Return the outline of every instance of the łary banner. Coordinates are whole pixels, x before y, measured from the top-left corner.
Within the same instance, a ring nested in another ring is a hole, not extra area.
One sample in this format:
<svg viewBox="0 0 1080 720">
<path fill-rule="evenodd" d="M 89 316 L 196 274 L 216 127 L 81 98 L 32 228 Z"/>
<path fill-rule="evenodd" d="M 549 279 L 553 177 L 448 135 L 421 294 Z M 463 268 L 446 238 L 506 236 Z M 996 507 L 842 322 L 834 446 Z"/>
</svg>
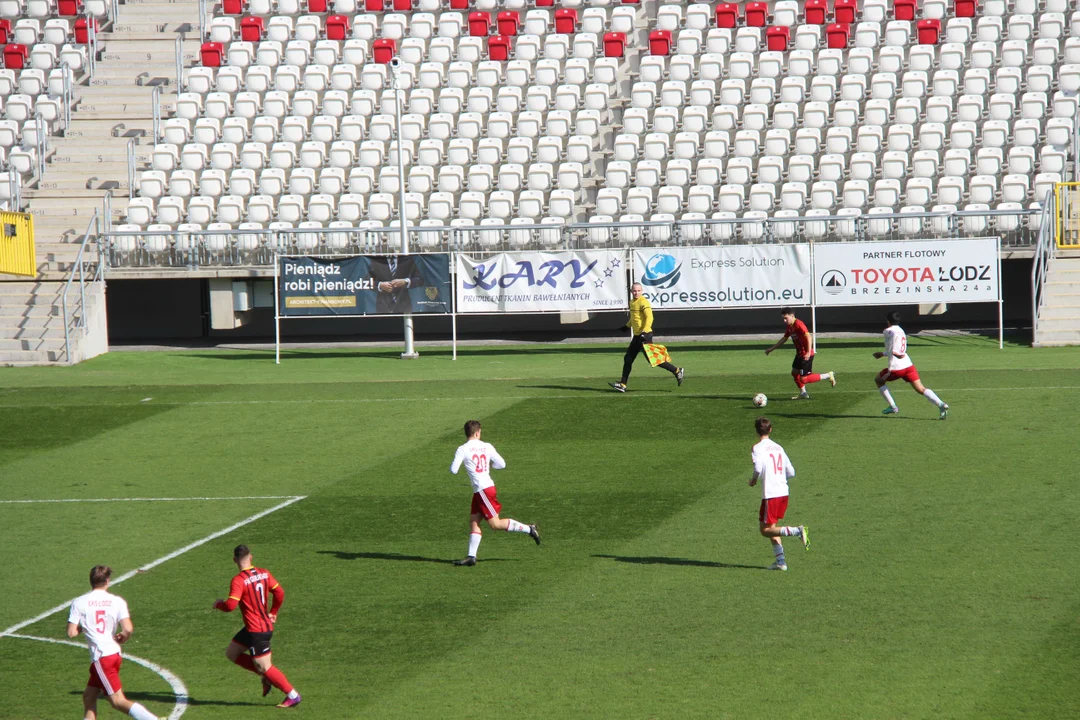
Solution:
<svg viewBox="0 0 1080 720">
<path fill-rule="evenodd" d="M 816 304 L 820 306 L 994 302 L 999 300 L 998 238 L 956 240 L 881 242 L 856 242 L 815 244 L 813 248 Z"/>
<path fill-rule="evenodd" d="M 400 315 L 408 313 L 448 314 L 452 311 L 449 254 L 403 254 L 399 255 L 368 255 L 329 259 L 314 257 L 279 257 L 278 297 L 281 316 L 356 315 Z"/>
<path fill-rule="evenodd" d="M 636 249 L 634 276 L 643 286 L 644 294 L 650 301 L 654 309 L 696 309 L 809 305 L 811 296 L 810 250 L 808 244 L 728 246 L 713 247 Z"/>
<path fill-rule="evenodd" d="M 458 313 L 508 313 L 590 311 L 627 309 L 628 305 L 628 289 L 623 251 L 583 250 L 579 251 L 502 253 L 477 260 L 467 255 L 458 255 L 457 267 Z"/>
</svg>

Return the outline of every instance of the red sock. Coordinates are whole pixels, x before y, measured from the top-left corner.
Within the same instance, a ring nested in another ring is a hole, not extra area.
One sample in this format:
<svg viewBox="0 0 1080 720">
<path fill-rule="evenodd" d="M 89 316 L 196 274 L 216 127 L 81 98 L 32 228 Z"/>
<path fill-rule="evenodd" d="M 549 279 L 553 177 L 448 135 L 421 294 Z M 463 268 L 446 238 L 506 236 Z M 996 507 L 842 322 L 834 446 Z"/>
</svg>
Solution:
<svg viewBox="0 0 1080 720">
<path fill-rule="evenodd" d="M 269 680 L 274 687 L 286 694 L 293 692 L 293 687 L 282 672 L 272 665 L 271 668 L 265 673 L 265 677 Z"/>
<path fill-rule="evenodd" d="M 252 657 L 247 654 L 241 654 L 234 662 L 239 666 L 251 672 L 256 673 L 257 671 Z"/>
<path fill-rule="evenodd" d="M 814 373 L 815 374 L 810 374 L 803 377 L 804 384 L 808 384 L 815 383 L 820 381 L 822 376 L 820 374 Z"/>
</svg>

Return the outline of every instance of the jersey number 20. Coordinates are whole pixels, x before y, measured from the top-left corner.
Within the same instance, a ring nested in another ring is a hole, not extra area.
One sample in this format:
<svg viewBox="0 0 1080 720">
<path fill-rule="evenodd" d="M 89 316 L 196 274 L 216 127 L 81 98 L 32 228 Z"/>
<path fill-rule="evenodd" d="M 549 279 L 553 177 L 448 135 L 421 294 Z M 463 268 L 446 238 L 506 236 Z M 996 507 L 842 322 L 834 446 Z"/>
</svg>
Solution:
<svg viewBox="0 0 1080 720">
<path fill-rule="evenodd" d="M 487 465 L 488 463 L 486 455 L 478 454 L 480 455 L 473 455 L 472 459 L 477 473 L 482 473 L 487 471 Z"/>
</svg>

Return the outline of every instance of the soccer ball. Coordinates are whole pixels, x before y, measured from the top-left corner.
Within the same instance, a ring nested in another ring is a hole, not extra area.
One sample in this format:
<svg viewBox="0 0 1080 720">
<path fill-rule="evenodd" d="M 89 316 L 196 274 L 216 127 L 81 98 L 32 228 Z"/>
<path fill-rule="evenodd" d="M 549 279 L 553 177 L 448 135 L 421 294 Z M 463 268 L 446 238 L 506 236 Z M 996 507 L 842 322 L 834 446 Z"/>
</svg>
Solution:
<svg viewBox="0 0 1080 720">
<path fill-rule="evenodd" d="M 758 393 L 752 398 L 752 402 L 754 406 L 759 408 L 764 407 L 767 405 L 768 400 L 766 395 L 762 393 Z"/>
</svg>

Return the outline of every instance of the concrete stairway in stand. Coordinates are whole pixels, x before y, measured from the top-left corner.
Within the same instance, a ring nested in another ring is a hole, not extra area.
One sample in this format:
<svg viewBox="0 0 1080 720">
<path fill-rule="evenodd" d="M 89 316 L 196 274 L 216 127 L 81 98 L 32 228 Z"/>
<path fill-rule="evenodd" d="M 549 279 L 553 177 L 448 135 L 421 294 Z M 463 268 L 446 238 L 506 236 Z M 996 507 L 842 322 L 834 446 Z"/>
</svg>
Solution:
<svg viewBox="0 0 1080 720">
<path fill-rule="evenodd" d="M 1051 261 L 1043 288 L 1042 302 L 1038 312 L 1039 316 L 1038 327 L 1033 343 L 1037 347 L 1080 345 L 1080 257 L 1062 257 L 1058 256 Z"/>
<path fill-rule="evenodd" d="M 198 0 L 155 2 L 125 1 L 113 26 L 99 35 L 99 58 L 94 78 L 76 85 L 71 125 L 62 136 L 50 137 L 45 173 L 37 188 L 23 189 L 24 209 L 34 215 L 38 276 L 33 280 L 0 274 L 0 365 L 66 364 L 80 361 L 108 350 L 104 283 L 87 283 L 85 308 L 77 279 L 68 295 L 70 355 L 66 352 L 62 297 L 66 280 L 71 276 L 84 234 L 96 211 L 103 213 L 106 195 L 110 195 L 110 222 L 117 222 L 126 208 L 128 195 L 128 145 L 133 142 L 137 171 L 146 168 L 154 141 L 152 98 L 155 86 L 161 87 L 161 117 L 167 117 L 176 104 L 175 37 L 183 37 L 185 64 L 189 64 L 199 51 Z M 89 244 L 85 259 L 91 269 L 100 262 L 96 246 Z"/>
</svg>

